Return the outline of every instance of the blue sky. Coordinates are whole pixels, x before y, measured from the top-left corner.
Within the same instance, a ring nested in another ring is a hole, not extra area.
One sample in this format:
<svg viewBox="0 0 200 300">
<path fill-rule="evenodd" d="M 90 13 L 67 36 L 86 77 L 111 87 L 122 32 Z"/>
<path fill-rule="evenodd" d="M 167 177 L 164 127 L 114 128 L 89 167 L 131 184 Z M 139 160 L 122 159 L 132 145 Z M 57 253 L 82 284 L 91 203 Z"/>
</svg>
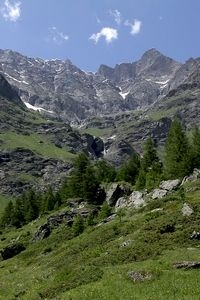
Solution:
<svg viewBox="0 0 200 300">
<path fill-rule="evenodd" d="M 151 48 L 155 48 L 164 54 L 182 62 L 191 57 L 200 57 L 200 41 L 199 37 L 200 25 L 200 0 L 0 0 L 0 49 L 11 49 L 31 57 L 40 57 L 46 59 L 56 58 L 65 59 L 70 59 L 72 63 L 84 70 L 89 71 L 96 71 L 101 63 L 111 66 L 123 62 L 131 62 L 139 59 L 144 52 Z"/>
</svg>

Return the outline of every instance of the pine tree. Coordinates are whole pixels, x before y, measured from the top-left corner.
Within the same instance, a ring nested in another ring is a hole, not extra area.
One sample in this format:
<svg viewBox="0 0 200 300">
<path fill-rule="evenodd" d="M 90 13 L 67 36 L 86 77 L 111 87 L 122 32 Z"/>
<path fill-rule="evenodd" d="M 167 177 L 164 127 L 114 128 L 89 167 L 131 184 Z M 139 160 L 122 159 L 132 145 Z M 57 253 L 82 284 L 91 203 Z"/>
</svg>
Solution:
<svg viewBox="0 0 200 300">
<path fill-rule="evenodd" d="M 198 127 L 195 127 L 192 135 L 192 167 L 195 168 L 199 168 L 200 166 L 200 131 Z"/>
<path fill-rule="evenodd" d="M 175 119 L 172 123 L 167 138 L 165 148 L 165 176 L 170 179 L 181 178 L 188 174 L 191 170 L 192 166 L 191 161 L 191 150 L 189 146 L 188 140 L 185 133 L 182 128 L 180 123 L 178 119 Z"/>
<path fill-rule="evenodd" d="M 120 169 L 119 170 L 117 176 L 117 180 L 121 181 L 125 181 L 131 183 L 131 184 L 135 184 L 137 177 L 139 173 L 140 165 L 140 159 L 138 154 L 134 153 L 128 161 L 124 163 Z"/>
<path fill-rule="evenodd" d="M 115 182 L 116 172 L 115 168 L 108 163 L 104 160 L 103 159 L 97 162 L 95 167 L 96 171 L 96 175 L 98 179 L 99 182 Z"/>
<path fill-rule="evenodd" d="M 153 188 L 159 184 L 162 172 L 162 164 L 160 161 L 153 141 L 152 138 L 148 138 L 145 143 L 144 146 L 143 157 L 141 160 L 141 165 L 136 183 L 135 188 L 140 190 L 145 188 L 149 189 Z"/>
<path fill-rule="evenodd" d="M 66 181 L 61 189 L 62 197 L 70 198 L 71 197 L 79 197 L 83 195 L 83 181 L 87 167 L 91 164 L 90 163 L 87 157 L 84 153 L 82 153 L 75 159 L 74 164 L 74 168 L 70 176 Z"/>
<path fill-rule="evenodd" d="M 11 201 L 10 200 L 5 208 L 3 215 L 1 219 L 1 227 L 5 227 L 13 225 L 13 221 L 14 209 L 13 202 Z"/>
<path fill-rule="evenodd" d="M 92 166 L 88 166 L 83 177 L 82 182 L 82 192 L 81 196 L 90 204 L 100 204 L 102 203 L 104 199 L 102 199 L 103 195 L 102 193 L 101 195 L 101 189 L 100 184 L 95 174 L 94 168 Z"/>
<path fill-rule="evenodd" d="M 74 236 L 78 236 L 80 234 L 84 231 L 84 221 L 83 219 L 79 214 L 74 220 L 72 227 L 72 230 L 74 234 Z"/>
</svg>

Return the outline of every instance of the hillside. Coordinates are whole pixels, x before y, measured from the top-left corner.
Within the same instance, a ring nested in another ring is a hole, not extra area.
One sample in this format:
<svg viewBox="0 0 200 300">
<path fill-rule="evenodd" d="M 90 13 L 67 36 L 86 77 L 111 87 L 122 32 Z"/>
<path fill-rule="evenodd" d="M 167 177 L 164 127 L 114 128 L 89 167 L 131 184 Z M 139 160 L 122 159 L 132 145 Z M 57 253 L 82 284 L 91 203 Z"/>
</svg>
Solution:
<svg viewBox="0 0 200 300">
<path fill-rule="evenodd" d="M 0 299 L 98 299 L 178 299 L 199 299 L 198 269 L 176 269 L 173 264 L 184 261 L 194 262 L 199 260 L 199 241 L 197 235 L 191 238 L 193 232 L 199 229 L 199 180 L 184 184 L 185 194 L 184 198 L 179 190 L 159 200 L 150 201 L 144 208 L 126 210 L 120 218 L 120 213 L 112 220 L 102 223 L 98 219 L 98 226 L 87 226 L 82 234 L 74 238 L 74 229 L 64 222 L 60 225 L 54 224 L 52 233 L 48 238 L 35 242 L 33 238 L 39 226 L 51 218 L 64 212 L 69 211 L 69 207 L 64 207 L 59 211 L 55 211 L 17 230 L 7 230 L 1 233 L 1 248 L 10 244 L 23 244 L 26 249 L 11 259 L 0 261 L 0 270 L 1 283 L 0 292 Z M 184 212 L 183 205 L 186 201 L 191 209 Z"/>
<path fill-rule="evenodd" d="M 107 299 L 146 299 L 199 299 L 200 290 L 198 280 L 200 231 L 199 226 L 200 211 L 199 207 L 200 177 L 200 75 L 200 59 L 191 59 L 181 64 L 151 48 L 136 62 L 119 64 L 112 68 L 101 64 L 96 74 L 82 71 L 69 61 L 29 58 L 10 50 L 0 50 L 0 238 L 0 299 L 20 299 L 24 300 L 51 299 Z"/>
</svg>

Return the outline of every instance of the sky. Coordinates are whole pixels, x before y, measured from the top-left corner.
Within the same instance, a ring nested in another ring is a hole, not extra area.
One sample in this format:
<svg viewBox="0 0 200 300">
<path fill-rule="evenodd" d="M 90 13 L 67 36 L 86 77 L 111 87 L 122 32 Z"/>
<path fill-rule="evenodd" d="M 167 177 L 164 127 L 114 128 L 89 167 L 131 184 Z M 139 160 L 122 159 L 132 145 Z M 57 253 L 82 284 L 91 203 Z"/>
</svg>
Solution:
<svg viewBox="0 0 200 300">
<path fill-rule="evenodd" d="M 70 59 L 73 64 L 86 71 L 97 71 L 100 65 L 103 64 L 113 67 L 117 64 L 124 62 L 132 62 L 138 60 L 144 52 L 152 48 L 155 48 L 164 54 L 180 62 L 184 62 L 191 57 L 200 57 L 200 0 L 0 0 L 0 49 L 10 49 L 21 53 L 29 57 L 48 59 Z"/>
</svg>

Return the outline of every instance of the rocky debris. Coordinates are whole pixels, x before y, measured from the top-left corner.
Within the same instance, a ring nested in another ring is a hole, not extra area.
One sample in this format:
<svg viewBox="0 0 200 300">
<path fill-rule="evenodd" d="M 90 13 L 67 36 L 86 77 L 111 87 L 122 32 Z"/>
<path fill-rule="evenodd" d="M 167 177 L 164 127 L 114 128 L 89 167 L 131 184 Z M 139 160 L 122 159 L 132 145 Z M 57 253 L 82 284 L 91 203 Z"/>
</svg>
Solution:
<svg viewBox="0 0 200 300">
<path fill-rule="evenodd" d="M 139 191 L 133 191 L 131 195 L 126 197 L 122 197 L 118 199 L 116 204 L 115 206 L 115 210 L 117 211 L 122 208 L 139 208 L 146 205 L 145 197 L 144 193 L 143 193 Z"/>
<path fill-rule="evenodd" d="M 17 243 L 10 245 L 1 250 L 0 252 L 3 259 L 4 260 L 6 260 L 13 257 L 17 255 L 26 249 L 23 244 Z"/>
<path fill-rule="evenodd" d="M 120 246 L 120 248 L 122 248 L 126 247 L 130 245 L 132 241 L 130 240 L 126 240 L 128 241 L 124 241 Z"/>
<path fill-rule="evenodd" d="M 51 158 L 48 159 L 40 157 L 28 149 L 18 148 L 10 151 L 0 151 L 0 161 L 1 165 L 0 176 L 0 188 L 1 192 L 13 195 L 17 195 L 22 193 L 32 188 L 42 191 L 48 186 L 46 185 L 51 185 L 54 189 L 58 188 L 61 183 L 63 176 L 67 174 L 71 168 L 71 164 L 63 161 Z"/>
<path fill-rule="evenodd" d="M 177 269 L 186 269 L 184 270 L 192 269 L 200 269 L 200 261 L 185 261 L 181 262 L 177 262 L 173 263 L 173 267 Z"/>
<path fill-rule="evenodd" d="M 34 235 L 33 240 L 35 241 L 39 241 L 44 239 L 48 237 L 51 233 L 51 229 L 48 223 L 44 223 L 46 224 L 41 225 L 37 230 Z"/>
<path fill-rule="evenodd" d="M 190 239 L 193 239 L 200 240 L 200 232 L 198 231 L 193 231 L 190 237 Z"/>
<path fill-rule="evenodd" d="M 153 276 L 151 273 L 144 271 L 130 271 L 129 273 L 128 271 L 128 275 L 127 273 L 129 279 L 130 279 L 134 282 L 143 282 L 149 280 L 151 280 Z"/>
<path fill-rule="evenodd" d="M 161 189 L 169 191 L 175 190 L 179 187 L 180 183 L 181 183 L 179 179 L 174 179 L 176 180 L 172 180 L 162 181 L 159 187 Z"/>
<path fill-rule="evenodd" d="M 196 168 L 192 171 L 194 172 L 189 176 L 184 177 L 184 178 L 181 184 L 182 185 L 187 182 L 191 181 L 195 181 L 200 178 L 200 170 Z"/>
<path fill-rule="evenodd" d="M 102 226 L 102 225 L 110 222 L 114 220 L 117 216 L 117 214 L 113 213 L 115 214 L 112 214 L 108 217 L 104 219 L 99 223 L 98 222 L 97 227 Z"/>
<path fill-rule="evenodd" d="M 73 208 L 69 211 L 63 212 L 61 212 L 55 215 L 50 215 L 52 216 L 48 217 L 47 222 L 39 227 L 35 233 L 33 239 L 33 241 L 39 241 L 44 239 L 48 237 L 51 233 L 54 228 L 60 226 L 58 225 L 64 224 L 71 227 L 74 221 L 74 218 L 78 215 L 86 219 L 90 214 L 95 215 L 99 212 L 97 208 L 87 208 L 83 207 L 81 208 Z"/>
<path fill-rule="evenodd" d="M 109 189 L 106 193 L 106 200 L 109 205 L 114 206 L 119 198 L 126 195 L 130 195 L 131 191 L 129 187 L 126 185 L 117 183 L 113 183 Z"/>
<path fill-rule="evenodd" d="M 152 193 L 151 197 L 153 200 L 156 199 L 160 199 L 167 195 L 168 191 L 167 190 L 159 189 L 154 189 Z"/>
<path fill-rule="evenodd" d="M 182 215 L 185 216 L 191 216 L 189 215 L 193 214 L 194 210 L 186 203 L 185 202 L 181 210 L 182 211 Z"/>
</svg>

